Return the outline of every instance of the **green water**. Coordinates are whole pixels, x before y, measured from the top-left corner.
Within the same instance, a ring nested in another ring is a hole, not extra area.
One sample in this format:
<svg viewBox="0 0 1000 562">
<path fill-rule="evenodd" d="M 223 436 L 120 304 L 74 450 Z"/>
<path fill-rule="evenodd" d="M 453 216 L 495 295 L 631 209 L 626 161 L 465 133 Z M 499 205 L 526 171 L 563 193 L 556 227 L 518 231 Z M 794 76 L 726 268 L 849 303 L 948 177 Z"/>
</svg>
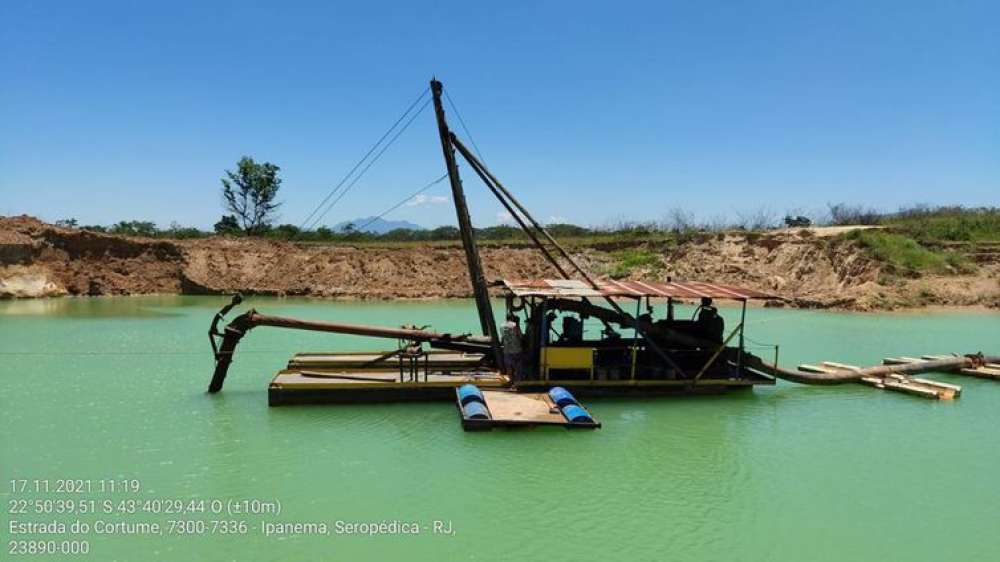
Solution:
<svg viewBox="0 0 1000 562">
<path fill-rule="evenodd" d="M 212 314 L 224 301 L 218 298 L 144 297 L 0 302 L 0 474 L 3 484 L 5 560 L 10 521 L 144 521 L 246 519 L 248 533 L 240 535 L 90 536 L 90 560 L 741 560 L 779 561 L 1000 560 L 1000 383 L 947 375 L 933 378 L 963 385 L 963 396 L 955 402 L 935 402 L 858 386 L 808 387 L 787 383 L 727 397 L 587 402 L 605 428 L 590 433 L 543 429 L 469 434 L 462 431 L 452 404 L 267 408 L 266 383 L 294 351 L 381 348 L 381 341 L 261 328 L 245 338 L 222 394 L 205 395 L 212 365 L 205 333 Z M 780 342 L 783 365 L 828 360 L 872 364 L 889 355 L 1000 350 L 1000 315 L 988 314 L 859 315 L 751 309 L 747 333 L 759 342 Z M 83 493 L 73 497 L 103 499 L 255 499 L 280 502 L 281 515 L 149 514 L 11 515 L 10 500 L 66 495 L 11 492 L 10 479 L 140 479 L 140 493 Z M 362 303 L 253 299 L 253 306 L 273 313 L 389 325 L 411 322 L 453 331 L 472 329 L 476 319 L 468 302 Z M 395 519 L 420 522 L 429 528 L 418 536 L 261 536 L 260 522 L 378 521 Z M 433 520 L 451 521 L 453 535 L 431 533 Z"/>
</svg>

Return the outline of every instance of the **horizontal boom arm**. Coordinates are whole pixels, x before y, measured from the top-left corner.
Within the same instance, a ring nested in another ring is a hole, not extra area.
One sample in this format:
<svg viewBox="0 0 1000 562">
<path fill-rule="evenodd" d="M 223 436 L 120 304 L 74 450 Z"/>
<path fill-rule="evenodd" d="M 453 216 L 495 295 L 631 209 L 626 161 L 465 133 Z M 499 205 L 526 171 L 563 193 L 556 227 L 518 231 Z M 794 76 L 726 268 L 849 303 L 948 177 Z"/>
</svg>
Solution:
<svg viewBox="0 0 1000 562">
<path fill-rule="evenodd" d="M 451 343 L 488 346 L 492 341 L 489 337 L 466 334 L 451 334 L 418 329 L 396 328 L 300 319 L 260 314 L 253 309 L 233 319 L 221 334 L 214 331 L 220 315 L 216 315 L 211 334 L 215 356 L 215 369 L 208 391 L 213 394 L 221 390 L 238 343 L 249 330 L 259 326 L 268 326 L 282 328 L 387 338 L 430 343 L 435 346 L 446 347 Z M 216 350 L 214 337 L 222 336 L 222 341 Z"/>
</svg>

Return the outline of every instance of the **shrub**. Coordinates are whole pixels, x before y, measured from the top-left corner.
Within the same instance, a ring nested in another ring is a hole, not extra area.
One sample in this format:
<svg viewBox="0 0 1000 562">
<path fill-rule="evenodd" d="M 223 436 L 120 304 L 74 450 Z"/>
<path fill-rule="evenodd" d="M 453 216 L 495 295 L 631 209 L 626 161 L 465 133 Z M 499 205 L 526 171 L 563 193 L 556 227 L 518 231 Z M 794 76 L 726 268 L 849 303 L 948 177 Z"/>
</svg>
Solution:
<svg viewBox="0 0 1000 562">
<path fill-rule="evenodd" d="M 844 203 L 838 203 L 836 204 L 828 204 L 829 216 L 829 223 L 835 226 L 858 225 L 875 225 L 880 224 L 882 215 L 879 211 L 873 208 L 866 208 L 861 205 L 851 205 Z"/>
<path fill-rule="evenodd" d="M 148 221 L 140 221 L 134 220 L 132 221 L 121 221 L 112 226 L 108 231 L 113 234 L 129 236 L 155 237 L 158 233 L 155 223 Z"/>
</svg>

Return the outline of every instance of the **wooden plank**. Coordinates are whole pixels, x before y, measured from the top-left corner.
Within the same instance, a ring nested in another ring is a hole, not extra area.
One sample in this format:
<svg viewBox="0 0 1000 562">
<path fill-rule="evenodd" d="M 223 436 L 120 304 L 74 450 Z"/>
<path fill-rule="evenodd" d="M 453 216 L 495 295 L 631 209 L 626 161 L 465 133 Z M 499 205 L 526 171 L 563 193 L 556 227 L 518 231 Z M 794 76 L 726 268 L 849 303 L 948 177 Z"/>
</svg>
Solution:
<svg viewBox="0 0 1000 562">
<path fill-rule="evenodd" d="M 881 378 L 877 377 L 864 377 L 859 381 L 861 382 L 880 389 L 884 389 L 885 388 Z"/>
<path fill-rule="evenodd" d="M 521 393 L 497 391 L 483 391 L 486 404 L 494 420 L 502 420 L 541 423 L 563 424 L 567 421 L 559 409 L 552 402 L 547 393 Z"/>
<path fill-rule="evenodd" d="M 926 398 L 939 399 L 939 392 L 936 390 L 902 381 L 885 379 L 884 384 L 887 389 L 889 389 Z"/>
<path fill-rule="evenodd" d="M 821 363 L 824 367 L 828 367 L 837 370 L 845 370 L 856 371 L 860 369 L 860 367 L 852 365 L 829 361 L 825 361 Z"/>
<path fill-rule="evenodd" d="M 945 389 L 950 389 L 959 392 L 961 391 L 961 386 L 949 383 L 914 377 L 911 380 L 919 383 L 942 388 Z"/>
<path fill-rule="evenodd" d="M 995 380 L 1000 380 L 1000 370 L 995 369 L 977 368 L 979 369 L 967 368 L 959 371 L 960 374 L 969 375 L 981 378 Z"/>
<path fill-rule="evenodd" d="M 815 373 L 831 373 L 836 372 L 836 370 L 821 366 L 814 365 L 808 364 L 802 364 L 797 367 L 799 371 Z"/>
<path fill-rule="evenodd" d="M 905 365 L 919 363 L 932 360 L 948 359 L 952 357 L 948 356 L 928 356 L 926 355 L 919 358 L 908 356 L 891 357 L 883 359 L 883 365 Z"/>
<path fill-rule="evenodd" d="M 958 385 L 933 381 L 926 379 L 911 378 L 897 374 L 891 374 L 883 377 L 875 376 L 862 377 L 859 382 L 876 388 L 895 391 L 931 399 L 950 400 L 960 395 L 961 389 Z"/>
<path fill-rule="evenodd" d="M 922 378 L 913 378 L 912 381 L 916 383 L 930 387 L 939 391 L 939 398 L 944 399 L 951 399 L 961 395 L 961 386 Z"/>
</svg>

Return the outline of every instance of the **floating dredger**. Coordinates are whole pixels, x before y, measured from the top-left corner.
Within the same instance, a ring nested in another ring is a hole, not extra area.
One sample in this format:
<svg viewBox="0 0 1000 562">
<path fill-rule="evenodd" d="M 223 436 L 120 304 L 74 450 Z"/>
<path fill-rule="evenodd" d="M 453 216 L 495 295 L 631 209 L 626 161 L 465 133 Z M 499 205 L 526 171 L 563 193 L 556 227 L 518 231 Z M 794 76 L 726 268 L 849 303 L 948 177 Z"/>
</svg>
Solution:
<svg viewBox="0 0 1000 562">
<path fill-rule="evenodd" d="M 358 335 L 397 340 L 398 346 L 383 353 L 343 352 L 296 354 L 272 380 L 268 389 L 270 405 L 375 401 L 456 400 L 466 429 L 480 429 L 503 425 L 561 425 L 569 427 L 599 427 L 574 396 L 650 396 L 715 393 L 774 384 L 776 377 L 807 384 L 832 384 L 853 382 L 940 399 L 955 398 L 961 390 L 955 385 L 913 378 L 911 374 L 928 371 L 956 371 L 1000 380 L 1000 359 L 977 355 L 887 359 L 885 366 L 863 368 L 831 362 L 818 366 L 802 365 L 799 372 L 780 369 L 776 352 L 771 363 L 745 351 L 745 323 L 748 300 L 780 300 L 778 295 L 711 282 L 667 279 L 663 282 L 596 280 L 574 259 L 448 127 L 442 102 L 443 84 L 433 79 L 430 85 L 439 134 L 478 315 L 481 334 L 451 334 L 410 327 L 382 327 L 277 317 L 250 310 L 236 317 L 220 330 L 220 322 L 242 300 L 238 295 L 214 317 L 209 333 L 216 365 L 209 392 L 221 391 L 239 341 L 252 329 L 263 326 Z M 485 279 L 455 155 L 460 155 L 558 273 L 560 279 L 508 279 L 489 282 Z M 740 322 L 728 328 L 714 304 L 722 299 L 740 304 Z M 498 324 L 490 294 L 491 287 L 502 295 L 505 304 L 504 321 Z M 680 318 L 675 315 L 675 303 L 698 302 L 694 317 Z M 666 301 L 665 316 L 654 319 L 652 300 Z M 583 328 L 587 321 L 599 327 L 596 336 Z"/>
</svg>

